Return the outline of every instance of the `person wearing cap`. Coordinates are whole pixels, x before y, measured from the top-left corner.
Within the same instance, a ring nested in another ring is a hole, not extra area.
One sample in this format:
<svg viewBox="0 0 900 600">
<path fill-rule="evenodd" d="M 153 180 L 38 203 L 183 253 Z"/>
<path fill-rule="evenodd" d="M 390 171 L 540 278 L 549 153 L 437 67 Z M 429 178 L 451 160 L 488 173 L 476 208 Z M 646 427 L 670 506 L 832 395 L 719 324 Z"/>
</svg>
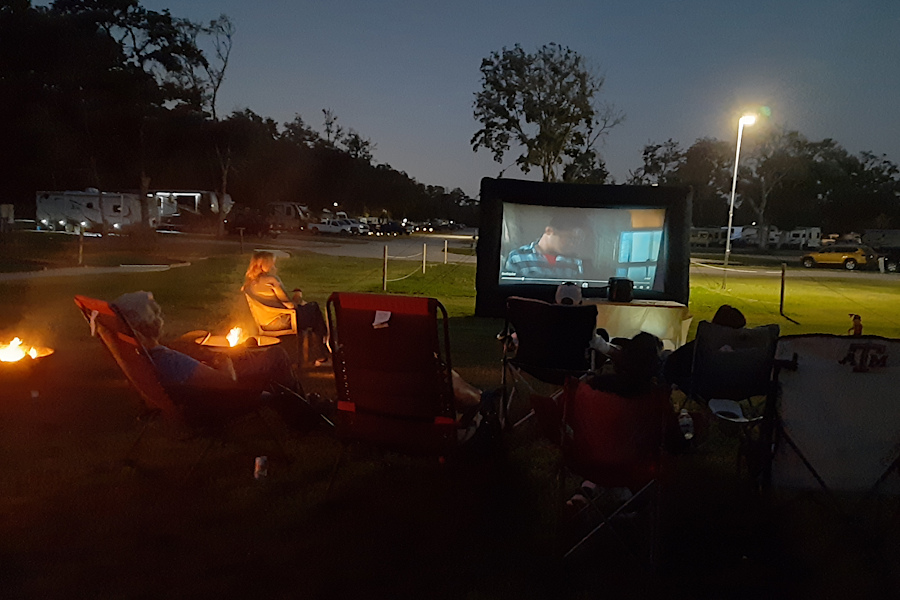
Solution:
<svg viewBox="0 0 900 600">
<path fill-rule="evenodd" d="M 583 298 L 581 288 L 572 282 L 565 282 L 557 287 L 555 298 L 556 304 L 569 305 L 579 305 L 583 303 Z"/>
</svg>

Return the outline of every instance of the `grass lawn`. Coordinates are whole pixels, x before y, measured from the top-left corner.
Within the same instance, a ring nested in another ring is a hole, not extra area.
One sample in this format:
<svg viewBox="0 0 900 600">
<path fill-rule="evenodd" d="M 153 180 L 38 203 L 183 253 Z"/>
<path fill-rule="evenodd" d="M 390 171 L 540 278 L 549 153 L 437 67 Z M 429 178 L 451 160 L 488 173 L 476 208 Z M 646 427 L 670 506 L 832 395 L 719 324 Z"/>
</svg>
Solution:
<svg viewBox="0 0 900 600">
<path fill-rule="evenodd" d="M 770 509 L 734 474 L 734 441 L 712 426 L 707 444 L 680 458 L 667 497 L 662 536 L 664 555 L 660 572 L 647 574 L 625 556 L 605 551 L 603 545 L 566 564 L 558 560 L 555 543 L 559 512 L 554 478 L 557 453 L 528 425 L 506 437 L 502 453 L 489 459 L 441 464 L 355 448 L 329 499 L 322 492 L 340 448 L 326 431 L 290 432 L 274 413 L 265 416 L 286 437 L 293 463 L 272 460 L 266 481 L 252 479 L 253 457 L 272 453 L 272 443 L 258 423 L 247 422 L 235 432 L 234 443 L 214 446 L 187 484 L 179 478 L 204 447 L 203 439 L 178 439 L 152 427 L 142 444 L 137 468 L 125 468 L 121 461 L 139 431 L 137 397 L 71 302 L 75 293 L 112 300 L 124 291 L 152 290 L 165 311 L 167 334 L 174 336 L 196 328 L 220 332 L 250 316 L 238 291 L 247 259 L 232 243 L 165 241 L 148 252 L 92 246 L 89 255 L 99 263 L 121 254 L 191 261 L 192 265 L 159 272 L 38 279 L 0 283 L 0 342 L 15 334 L 56 349 L 56 354 L 28 371 L 0 370 L 0 597 L 53 598 L 85 597 L 484 598 L 586 598 L 627 593 L 641 597 L 698 598 L 888 597 L 899 580 L 896 512 L 874 549 L 815 497 Z M 865 332 L 900 338 L 900 326 L 892 315 L 900 294 L 893 283 L 840 280 L 824 272 L 813 280 L 788 277 L 786 312 L 799 326 L 778 316 L 779 279 L 731 279 L 723 292 L 719 273 L 693 275 L 691 301 L 694 326 L 726 301 L 744 311 L 751 325 L 777 322 L 785 334 L 811 332 L 846 333 L 850 312 L 862 313 Z M 437 296 L 450 312 L 454 365 L 477 386 L 494 387 L 500 382 L 500 350 L 494 338 L 503 321 L 474 317 L 474 265 L 439 264 L 388 285 L 390 292 Z M 287 287 L 302 287 L 305 298 L 324 305 L 330 291 L 381 291 L 381 261 L 300 253 L 278 264 Z M 313 372 L 303 381 L 307 388 L 334 397 L 333 377 Z M 416 263 L 395 262 L 388 276 L 396 279 L 415 272 Z M 55 252 L 71 259 L 71 240 L 64 241 Z"/>
</svg>

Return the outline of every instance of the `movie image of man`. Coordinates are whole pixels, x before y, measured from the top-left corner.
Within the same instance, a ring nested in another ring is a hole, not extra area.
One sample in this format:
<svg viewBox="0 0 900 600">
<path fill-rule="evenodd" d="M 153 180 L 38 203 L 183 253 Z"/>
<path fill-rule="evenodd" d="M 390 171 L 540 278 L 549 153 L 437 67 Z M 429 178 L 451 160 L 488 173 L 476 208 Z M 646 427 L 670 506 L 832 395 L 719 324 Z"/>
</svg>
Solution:
<svg viewBox="0 0 900 600">
<path fill-rule="evenodd" d="M 521 277 L 527 279 L 575 280 L 584 279 L 585 267 L 584 262 L 578 256 L 587 236 L 587 232 L 581 220 L 572 215 L 560 214 L 551 220 L 538 240 L 510 251 L 502 271 L 502 277 Z"/>
</svg>

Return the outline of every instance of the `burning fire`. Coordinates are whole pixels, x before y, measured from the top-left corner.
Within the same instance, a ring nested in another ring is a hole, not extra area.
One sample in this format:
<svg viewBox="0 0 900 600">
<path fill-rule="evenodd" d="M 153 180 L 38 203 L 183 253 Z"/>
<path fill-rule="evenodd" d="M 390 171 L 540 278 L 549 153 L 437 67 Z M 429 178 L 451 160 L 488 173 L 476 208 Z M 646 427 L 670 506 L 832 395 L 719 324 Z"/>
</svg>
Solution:
<svg viewBox="0 0 900 600">
<path fill-rule="evenodd" d="M 230 347 L 233 347 L 240 343 L 242 339 L 243 331 L 240 327 L 233 327 L 226 336 L 226 338 Z"/>
<path fill-rule="evenodd" d="M 7 344 L 0 344 L 0 362 L 16 362 L 28 356 L 33 359 L 51 354 L 52 350 L 45 348 L 31 347 L 26 349 L 21 339 L 16 337 Z"/>
</svg>

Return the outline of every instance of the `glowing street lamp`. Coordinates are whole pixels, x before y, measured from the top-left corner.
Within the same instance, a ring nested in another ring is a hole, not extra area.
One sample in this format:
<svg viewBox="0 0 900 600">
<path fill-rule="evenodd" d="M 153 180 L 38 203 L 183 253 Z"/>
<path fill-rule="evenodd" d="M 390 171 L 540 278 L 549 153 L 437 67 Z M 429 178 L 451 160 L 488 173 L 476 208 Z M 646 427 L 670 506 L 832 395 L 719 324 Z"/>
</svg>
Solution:
<svg viewBox="0 0 900 600">
<path fill-rule="evenodd" d="M 756 119 L 756 115 L 744 115 L 739 120 L 734 170 L 731 192 L 725 253 L 722 289 L 726 289 L 727 271 L 731 250 L 732 228 L 735 195 L 740 153 L 742 134 L 744 126 L 754 125 Z"/>
</svg>

